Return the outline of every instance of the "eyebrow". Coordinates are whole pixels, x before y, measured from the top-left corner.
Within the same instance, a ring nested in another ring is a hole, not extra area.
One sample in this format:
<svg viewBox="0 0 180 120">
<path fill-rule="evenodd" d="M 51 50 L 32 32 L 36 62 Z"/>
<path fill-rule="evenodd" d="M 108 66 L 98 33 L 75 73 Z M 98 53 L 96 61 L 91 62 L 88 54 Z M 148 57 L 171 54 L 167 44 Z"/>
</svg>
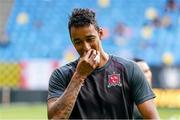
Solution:
<svg viewBox="0 0 180 120">
<path fill-rule="evenodd" d="M 94 36 L 96 35 L 90 35 L 86 36 L 86 38 L 96 37 Z"/>
<path fill-rule="evenodd" d="M 87 35 L 86 38 L 94 38 L 96 36 L 94 35 Z M 73 41 L 79 41 L 80 39 L 81 38 L 77 38 L 73 39 Z"/>
<path fill-rule="evenodd" d="M 79 41 L 81 39 L 78 38 L 76 38 L 71 40 L 75 41 Z"/>
</svg>

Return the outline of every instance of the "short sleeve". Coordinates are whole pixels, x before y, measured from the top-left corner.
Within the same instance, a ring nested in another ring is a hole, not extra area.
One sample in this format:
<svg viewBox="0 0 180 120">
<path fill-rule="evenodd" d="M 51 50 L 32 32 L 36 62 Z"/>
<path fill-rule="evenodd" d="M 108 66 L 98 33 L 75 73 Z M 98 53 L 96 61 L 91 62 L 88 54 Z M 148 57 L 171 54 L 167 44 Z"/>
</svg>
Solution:
<svg viewBox="0 0 180 120">
<path fill-rule="evenodd" d="M 49 80 L 48 96 L 48 99 L 61 96 L 65 89 L 65 77 L 63 75 L 62 71 L 60 69 L 56 69 L 52 74 Z"/>
<path fill-rule="evenodd" d="M 155 98 L 155 96 L 148 82 L 147 81 L 143 72 L 138 66 L 135 62 L 133 65 L 134 67 L 132 71 L 131 84 L 132 93 L 134 100 L 136 104 L 140 104 L 148 100 Z"/>
</svg>

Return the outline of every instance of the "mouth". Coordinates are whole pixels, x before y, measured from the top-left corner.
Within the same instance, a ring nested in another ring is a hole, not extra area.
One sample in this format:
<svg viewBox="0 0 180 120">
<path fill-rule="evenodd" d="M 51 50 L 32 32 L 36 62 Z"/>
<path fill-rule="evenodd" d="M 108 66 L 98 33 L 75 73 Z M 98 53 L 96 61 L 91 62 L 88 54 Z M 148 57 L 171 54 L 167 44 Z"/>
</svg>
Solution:
<svg viewBox="0 0 180 120">
<path fill-rule="evenodd" d="M 95 50 L 97 55 L 98 50 L 94 49 L 89 49 L 89 50 L 81 53 L 80 56 L 80 57 L 84 57 L 88 52 L 89 51 Z M 94 52 L 91 52 L 90 57 L 91 55 L 91 54 Z"/>
</svg>

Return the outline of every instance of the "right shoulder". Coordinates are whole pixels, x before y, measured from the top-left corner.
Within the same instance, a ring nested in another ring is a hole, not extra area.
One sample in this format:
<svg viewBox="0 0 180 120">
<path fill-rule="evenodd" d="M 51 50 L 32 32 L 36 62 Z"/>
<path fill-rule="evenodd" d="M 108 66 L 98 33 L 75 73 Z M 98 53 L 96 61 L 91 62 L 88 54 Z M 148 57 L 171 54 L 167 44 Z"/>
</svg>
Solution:
<svg viewBox="0 0 180 120">
<path fill-rule="evenodd" d="M 71 62 L 60 67 L 54 70 L 52 74 L 51 75 L 50 80 L 54 79 L 52 80 L 58 80 L 58 82 L 61 78 L 61 80 L 65 80 L 68 79 L 68 81 L 70 77 L 71 78 L 76 68 L 78 61 L 79 60 L 74 60 L 76 61 Z"/>
<path fill-rule="evenodd" d="M 51 75 L 49 80 L 48 95 L 48 99 L 58 97 L 63 93 L 65 89 L 68 85 L 68 83 L 69 83 L 74 72 L 77 64 L 78 62 L 78 60 L 77 60 L 73 62 L 72 62 L 62 66 L 62 67 L 55 69 Z"/>
<path fill-rule="evenodd" d="M 60 73 L 67 73 L 71 71 L 74 71 L 77 65 L 78 61 L 79 60 L 75 60 L 75 61 L 68 63 L 56 69 L 55 69 L 53 73 L 57 73 L 55 74 Z"/>
</svg>

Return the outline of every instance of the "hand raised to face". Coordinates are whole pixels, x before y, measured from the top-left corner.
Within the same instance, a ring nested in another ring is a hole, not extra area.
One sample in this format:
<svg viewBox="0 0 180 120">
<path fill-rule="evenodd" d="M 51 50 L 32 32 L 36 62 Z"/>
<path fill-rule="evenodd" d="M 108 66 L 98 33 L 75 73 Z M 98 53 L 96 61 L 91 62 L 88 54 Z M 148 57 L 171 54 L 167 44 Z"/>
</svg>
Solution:
<svg viewBox="0 0 180 120">
<path fill-rule="evenodd" d="M 76 72 L 80 75 L 84 77 L 86 77 L 97 67 L 100 62 L 100 55 L 99 51 L 93 50 L 95 49 L 91 49 L 82 57 L 81 57 L 76 68 Z"/>
</svg>

